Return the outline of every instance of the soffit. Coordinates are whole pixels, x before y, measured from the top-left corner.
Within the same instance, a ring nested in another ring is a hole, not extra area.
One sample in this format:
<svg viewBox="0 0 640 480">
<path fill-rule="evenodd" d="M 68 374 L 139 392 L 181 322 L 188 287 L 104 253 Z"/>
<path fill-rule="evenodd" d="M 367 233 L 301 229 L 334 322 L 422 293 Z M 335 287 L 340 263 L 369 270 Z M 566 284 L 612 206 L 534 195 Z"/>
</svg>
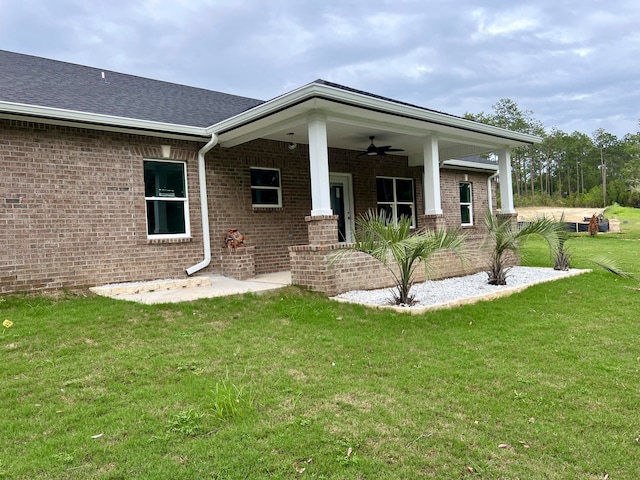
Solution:
<svg viewBox="0 0 640 480">
<path fill-rule="evenodd" d="M 390 145 L 405 151 L 397 153 L 403 156 L 422 157 L 424 139 L 431 134 L 439 137 L 439 151 L 441 160 L 483 154 L 505 148 L 526 145 L 534 142 L 511 138 L 519 134 L 496 128 L 498 134 L 489 134 L 481 130 L 486 126 L 456 118 L 457 122 L 449 122 L 449 117 L 444 115 L 439 118 L 429 118 L 420 111 L 396 111 L 384 108 L 384 102 L 377 102 L 373 105 L 365 104 L 353 104 L 342 98 L 329 98 L 325 95 L 310 95 L 290 104 L 282 103 L 281 107 L 257 115 L 229 125 L 218 133 L 220 146 L 229 148 L 259 138 L 302 144 L 308 144 L 308 123 L 310 115 L 319 114 L 326 118 L 328 147 L 351 150 L 365 150 L 370 143 L 369 136 L 375 136 L 375 146 Z"/>
</svg>

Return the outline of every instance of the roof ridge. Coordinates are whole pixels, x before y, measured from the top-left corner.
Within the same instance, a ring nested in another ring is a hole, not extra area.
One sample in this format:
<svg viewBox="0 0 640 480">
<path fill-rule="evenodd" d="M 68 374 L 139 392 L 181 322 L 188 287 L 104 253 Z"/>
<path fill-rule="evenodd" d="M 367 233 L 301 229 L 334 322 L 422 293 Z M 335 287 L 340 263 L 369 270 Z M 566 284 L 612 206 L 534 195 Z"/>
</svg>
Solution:
<svg viewBox="0 0 640 480">
<path fill-rule="evenodd" d="M 464 119 L 464 117 L 433 109 L 419 105 L 399 100 L 389 97 L 369 92 L 322 79 L 318 79 L 310 83 L 315 84 L 323 85 L 366 96 L 372 98 L 374 98 L 401 105 L 419 109 L 425 111 L 431 112 L 450 117 L 460 119 Z"/>
</svg>

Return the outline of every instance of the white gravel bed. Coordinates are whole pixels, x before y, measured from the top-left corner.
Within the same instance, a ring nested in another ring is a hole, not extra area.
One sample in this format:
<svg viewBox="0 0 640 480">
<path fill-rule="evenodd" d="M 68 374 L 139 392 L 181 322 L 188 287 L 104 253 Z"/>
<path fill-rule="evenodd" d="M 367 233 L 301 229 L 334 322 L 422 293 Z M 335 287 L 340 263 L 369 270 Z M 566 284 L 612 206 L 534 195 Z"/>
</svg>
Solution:
<svg viewBox="0 0 640 480">
<path fill-rule="evenodd" d="M 550 268 L 515 266 L 508 271 L 507 286 L 494 286 L 487 283 L 487 272 L 482 272 L 471 275 L 441 280 L 434 280 L 412 285 L 411 294 L 415 295 L 416 304 L 410 307 L 405 305 L 399 307 L 393 306 L 397 309 L 424 310 L 436 307 L 443 307 L 471 303 L 479 300 L 494 298 L 520 291 L 532 285 L 579 274 L 591 271 L 572 269 L 568 271 L 557 271 Z M 373 306 L 390 306 L 392 302 L 392 287 L 373 290 L 359 290 L 347 292 L 334 297 L 336 300 Z"/>
</svg>

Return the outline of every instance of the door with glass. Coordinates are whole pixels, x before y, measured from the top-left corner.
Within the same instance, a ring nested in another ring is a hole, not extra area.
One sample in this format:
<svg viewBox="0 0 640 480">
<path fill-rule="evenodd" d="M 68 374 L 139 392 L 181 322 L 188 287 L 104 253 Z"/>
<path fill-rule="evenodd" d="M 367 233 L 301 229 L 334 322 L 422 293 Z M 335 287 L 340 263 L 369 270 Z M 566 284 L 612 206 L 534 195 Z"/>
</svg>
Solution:
<svg viewBox="0 0 640 480">
<path fill-rule="evenodd" d="M 338 215 L 338 234 L 340 242 L 354 242 L 353 231 L 354 227 L 353 208 L 352 181 L 350 174 L 330 173 L 330 195 L 331 205 L 334 215 Z"/>
</svg>

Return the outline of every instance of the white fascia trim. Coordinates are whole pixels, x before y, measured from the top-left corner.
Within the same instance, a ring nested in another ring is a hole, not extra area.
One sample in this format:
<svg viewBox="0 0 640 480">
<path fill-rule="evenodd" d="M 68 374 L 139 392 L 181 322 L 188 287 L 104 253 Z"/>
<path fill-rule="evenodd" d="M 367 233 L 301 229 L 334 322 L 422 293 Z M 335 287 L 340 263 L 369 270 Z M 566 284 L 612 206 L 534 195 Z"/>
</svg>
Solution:
<svg viewBox="0 0 640 480">
<path fill-rule="evenodd" d="M 472 131 L 504 139 L 505 147 L 513 142 L 531 144 L 543 142 L 541 137 L 509 130 L 445 114 L 408 105 L 399 104 L 394 102 L 321 84 L 309 84 L 268 101 L 208 128 L 207 133 L 219 132 L 221 133 L 257 119 L 274 113 L 288 107 L 322 95 L 328 99 L 359 107 L 380 111 L 424 121 Z"/>
<path fill-rule="evenodd" d="M 467 169 L 479 171 L 498 172 L 498 165 L 487 164 L 455 159 L 443 161 L 443 166 L 463 169 Z"/>
<path fill-rule="evenodd" d="M 49 107 L 16 103 L 12 102 L 0 101 L 0 113 L 5 113 L 24 115 L 31 117 L 76 122 L 84 124 L 95 124 L 105 126 L 173 133 L 205 137 L 211 137 L 211 133 L 208 133 L 206 128 L 135 119 L 123 117 L 92 113 Z"/>
</svg>

